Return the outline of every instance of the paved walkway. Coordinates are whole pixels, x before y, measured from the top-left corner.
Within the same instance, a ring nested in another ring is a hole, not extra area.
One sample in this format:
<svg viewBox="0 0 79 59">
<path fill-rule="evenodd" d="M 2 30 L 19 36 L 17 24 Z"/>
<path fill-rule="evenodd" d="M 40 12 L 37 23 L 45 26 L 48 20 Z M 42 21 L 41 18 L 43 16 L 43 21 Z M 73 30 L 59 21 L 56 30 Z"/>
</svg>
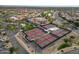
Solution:
<svg viewBox="0 0 79 59">
<path fill-rule="evenodd" d="M 20 45 L 27 51 L 31 54 L 33 54 L 29 49 L 26 43 L 24 42 L 22 37 L 18 37 L 21 35 L 19 35 L 20 33 L 20 32 L 15 35 L 15 36 Z"/>
</svg>

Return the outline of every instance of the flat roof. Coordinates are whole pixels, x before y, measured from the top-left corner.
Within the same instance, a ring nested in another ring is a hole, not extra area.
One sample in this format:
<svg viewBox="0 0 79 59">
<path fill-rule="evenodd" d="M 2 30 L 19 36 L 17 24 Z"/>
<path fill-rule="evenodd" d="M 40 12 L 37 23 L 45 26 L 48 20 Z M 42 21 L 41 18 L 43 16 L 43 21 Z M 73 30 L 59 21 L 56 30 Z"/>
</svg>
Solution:
<svg viewBox="0 0 79 59">
<path fill-rule="evenodd" d="M 70 33 L 70 31 L 66 29 L 60 28 L 52 24 L 49 24 L 41 26 L 44 28 L 42 29 L 45 29 L 51 32 L 51 34 L 53 34 L 59 37 L 60 37 L 68 33 L 69 31 Z"/>
</svg>

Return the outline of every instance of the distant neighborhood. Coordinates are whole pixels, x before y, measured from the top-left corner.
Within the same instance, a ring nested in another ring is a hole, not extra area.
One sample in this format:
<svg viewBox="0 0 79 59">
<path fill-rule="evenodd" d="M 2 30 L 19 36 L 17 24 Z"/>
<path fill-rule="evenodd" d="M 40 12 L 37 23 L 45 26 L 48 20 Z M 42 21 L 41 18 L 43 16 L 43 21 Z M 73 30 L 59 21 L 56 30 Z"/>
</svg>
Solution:
<svg viewBox="0 0 79 59">
<path fill-rule="evenodd" d="M 74 54 L 72 53 L 77 54 L 79 53 L 79 9 L 74 10 L 76 9 L 75 8 L 71 9 L 59 8 L 60 9 L 52 8 L 27 8 L 27 7 L 25 8 L 21 7 L 23 8 L 18 7 L 20 8 L 0 8 L 0 54 L 71 54 L 69 53 Z"/>
</svg>

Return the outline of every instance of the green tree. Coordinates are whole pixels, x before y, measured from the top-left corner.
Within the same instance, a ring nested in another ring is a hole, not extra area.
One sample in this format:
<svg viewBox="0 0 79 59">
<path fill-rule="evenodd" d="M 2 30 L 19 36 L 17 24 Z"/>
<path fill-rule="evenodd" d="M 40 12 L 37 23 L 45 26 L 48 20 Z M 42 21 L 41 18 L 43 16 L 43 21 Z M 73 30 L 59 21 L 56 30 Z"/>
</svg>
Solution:
<svg viewBox="0 0 79 59">
<path fill-rule="evenodd" d="M 11 41 L 7 40 L 4 42 L 8 43 Z"/>
<path fill-rule="evenodd" d="M 30 23 L 22 23 L 21 25 L 24 30 L 30 30 L 34 28 L 34 25 Z"/>
<path fill-rule="evenodd" d="M 69 41 L 66 37 L 64 40 L 65 43 L 68 43 Z"/>
<path fill-rule="evenodd" d="M 64 43 L 60 45 L 57 49 L 59 50 L 63 49 L 67 47 L 70 47 L 70 45 L 66 43 Z"/>
<path fill-rule="evenodd" d="M 7 28 L 8 30 L 15 31 L 16 30 L 16 26 L 14 25 L 8 25 Z"/>
<path fill-rule="evenodd" d="M 10 54 L 12 54 L 18 50 L 18 48 L 12 47 L 10 49 L 9 47 Z"/>
<path fill-rule="evenodd" d="M 4 18 L 0 18 L 0 23 L 4 22 L 5 19 Z"/>
<path fill-rule="evenodd" d="M 51 25 L 53 23 L 53 19 L 49 17 L 48 20 L 48 21 Z"/>
<path fill-rule="evenodd" d="M 3 29 L 3 27 L 0 23 L 0 29 Z"/>
<path fill-rule="evenodd" d="M 73 24 L 77 27 L 79 27 L 79 22 L 74 22 Z"/>
</svg>

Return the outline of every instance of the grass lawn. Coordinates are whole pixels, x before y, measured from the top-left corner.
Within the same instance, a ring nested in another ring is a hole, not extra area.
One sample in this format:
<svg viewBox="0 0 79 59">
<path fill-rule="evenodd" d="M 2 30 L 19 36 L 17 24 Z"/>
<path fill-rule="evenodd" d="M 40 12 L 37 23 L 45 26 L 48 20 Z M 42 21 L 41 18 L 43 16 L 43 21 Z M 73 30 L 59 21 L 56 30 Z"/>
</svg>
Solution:
<svg viewBox="0 0 79 59">
<path fill-rule="evenodd" d="M 34 25 L 30 23 L 21 23 L 21 27 L 25 30 L 30 30 L 34 28 Z"/>
<path fill-rule="evenodd" d="M 0 25 L 0 29 L 3 29 L 3 27 L 4 26 Z"/>
<path fill-rule="evenodd" d="M 16 26 L 14 25 L 9 25 L 8 24 L 7 29 L 12 31 L 16 31 Z"/>
<path fill-rule="evenodd" d="M 4 22 L 5 19 L 1 18 L 0 19 L 0 23 Z"/>
<path fill-rule="evenodd" d="M 61 44 L 58 48 L 58 50 L 65 49 L 63 48 L 70 47 L 70 45 L 66 43 Z"/>
<path fill-rule="evenodd" d="M 11 19 L 6 19 L 5 22 L 9 22 L 9 23 L 14 21 Z"/>
</svg>

